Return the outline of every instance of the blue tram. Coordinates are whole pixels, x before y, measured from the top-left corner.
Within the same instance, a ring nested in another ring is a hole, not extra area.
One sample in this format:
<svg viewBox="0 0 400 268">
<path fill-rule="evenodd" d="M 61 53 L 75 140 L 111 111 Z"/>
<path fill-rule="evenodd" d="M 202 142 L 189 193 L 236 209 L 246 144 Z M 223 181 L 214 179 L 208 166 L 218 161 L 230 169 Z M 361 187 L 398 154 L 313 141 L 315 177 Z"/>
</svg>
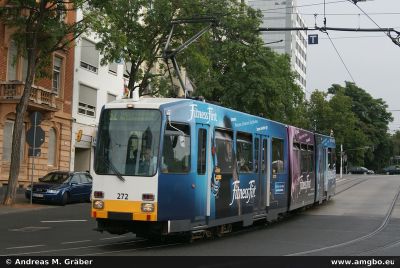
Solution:
<svg viewBox="0 0 400 268">
<path fill-rule="evenodd" d="M 187 99 L 142 98 L 138 100 L 126 99 L 106 104 L 101 113 L 95 152 L 91 216 L 97 220 L 98 230 L 116 234 L 132 232 L 139 236 L 148 237 L 154 235 L 220 233 L 230 232 L 233 223 L 247 226 L 258 220 L 274 220 L 279 216 L 293 210 L 329 199 L 335 192 L 335 179 L 334 156 L 335 142 L 332 137 L 317 134 L 263 118 L 236 111 L 201 101 Z"/>
</svg>

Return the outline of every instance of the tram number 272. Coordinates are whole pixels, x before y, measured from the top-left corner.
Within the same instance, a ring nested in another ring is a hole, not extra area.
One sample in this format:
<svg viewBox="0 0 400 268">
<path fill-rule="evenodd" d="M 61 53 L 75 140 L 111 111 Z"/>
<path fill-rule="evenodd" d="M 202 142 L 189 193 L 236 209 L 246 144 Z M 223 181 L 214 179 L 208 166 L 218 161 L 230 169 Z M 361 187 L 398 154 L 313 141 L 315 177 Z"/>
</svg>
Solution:
<svg viewBox="0 0 400 268">
<path fill-rule="evenodd" d="M 117 193 L 117 199 L 129 200 L 128 199 L 128 194 L 126 193 Z"/>
</svg>

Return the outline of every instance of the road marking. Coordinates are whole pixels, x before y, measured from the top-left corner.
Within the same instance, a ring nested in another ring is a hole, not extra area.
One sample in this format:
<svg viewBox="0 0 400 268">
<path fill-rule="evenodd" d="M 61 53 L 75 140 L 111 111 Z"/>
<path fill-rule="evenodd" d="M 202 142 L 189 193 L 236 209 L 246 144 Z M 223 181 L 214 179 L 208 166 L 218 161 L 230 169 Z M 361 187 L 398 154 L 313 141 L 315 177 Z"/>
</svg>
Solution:
<svg viewBox="0 0 400 268">
<path fill-rule="evenodd" d="M 24 227 L 16 229 L 9 229 L 9 231 L 26 232 L 31 232 L 43 230 L 49 229 L 52 227 L 38 227 L 30 226 L 28 227 Z"/>
<path fill-rule="evenodd" d="M 26 246 L 12 247 L 6 248 L 7 250 L 16 249 L 30 248 L 37 247 L 41 247 L 46 245 L 32 245 L 30 246 Z"/>
<path fill-rule="evenodd" d="M 49 220 L 47 221 L 39 221 L 42 223 L 56 223 L 71 222 L 87 222 L 87 220 Z"/>
<path fill-rule="evenodd" d="M 92 240 L 82 240 L 81 241 L 77 241 L 65 242 L 60 243 L 62 244 L 71 244 L 78 243 L 89 242 Z"/>
<path fill-rule="evenodd" d="M 120 238 L 127 237 L 125 236 L 114 236 L 116 237 L 102 238 L 99 240 L 107 240 Z"/>
</svg>

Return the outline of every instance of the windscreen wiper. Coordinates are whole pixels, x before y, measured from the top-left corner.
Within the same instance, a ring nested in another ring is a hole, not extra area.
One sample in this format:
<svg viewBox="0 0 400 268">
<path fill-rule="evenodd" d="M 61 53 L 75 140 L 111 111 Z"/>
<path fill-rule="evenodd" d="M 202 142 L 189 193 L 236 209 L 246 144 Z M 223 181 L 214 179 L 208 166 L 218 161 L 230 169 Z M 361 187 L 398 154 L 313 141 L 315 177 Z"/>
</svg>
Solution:
<svg viewBox="0 0 400 268">
<path fill-rule="evenodd" d="M 100 158 L 102 159 L 104 164 L 106 165 L 108 169 L 111 169 L 114 173 L 121 181 L 125 182 L 125 179 L 121 174 L 115 167 L 112 163 L 104 158 Z"/>
</svg>

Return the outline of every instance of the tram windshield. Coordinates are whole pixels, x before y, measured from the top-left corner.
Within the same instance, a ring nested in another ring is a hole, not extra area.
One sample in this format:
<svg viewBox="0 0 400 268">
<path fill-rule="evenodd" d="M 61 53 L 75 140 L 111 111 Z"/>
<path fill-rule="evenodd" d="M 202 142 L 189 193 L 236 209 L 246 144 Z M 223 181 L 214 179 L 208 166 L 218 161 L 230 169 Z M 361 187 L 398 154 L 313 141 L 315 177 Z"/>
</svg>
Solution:
<svg viewBox="0 0 400 268">
<path fill-rule="evenodd" d="M 96 149 L 94 168 L 97 174 L 117 175 L 119 178 L 121 175 L 132 176 L 152 176 L 156 173 L 158 162 L 158 157 L 161 122 L 161 114 L 159 110 L 139 109 L 109 109 L 103 111 L 99 125 L 99 131 Z"/>
</svg>

